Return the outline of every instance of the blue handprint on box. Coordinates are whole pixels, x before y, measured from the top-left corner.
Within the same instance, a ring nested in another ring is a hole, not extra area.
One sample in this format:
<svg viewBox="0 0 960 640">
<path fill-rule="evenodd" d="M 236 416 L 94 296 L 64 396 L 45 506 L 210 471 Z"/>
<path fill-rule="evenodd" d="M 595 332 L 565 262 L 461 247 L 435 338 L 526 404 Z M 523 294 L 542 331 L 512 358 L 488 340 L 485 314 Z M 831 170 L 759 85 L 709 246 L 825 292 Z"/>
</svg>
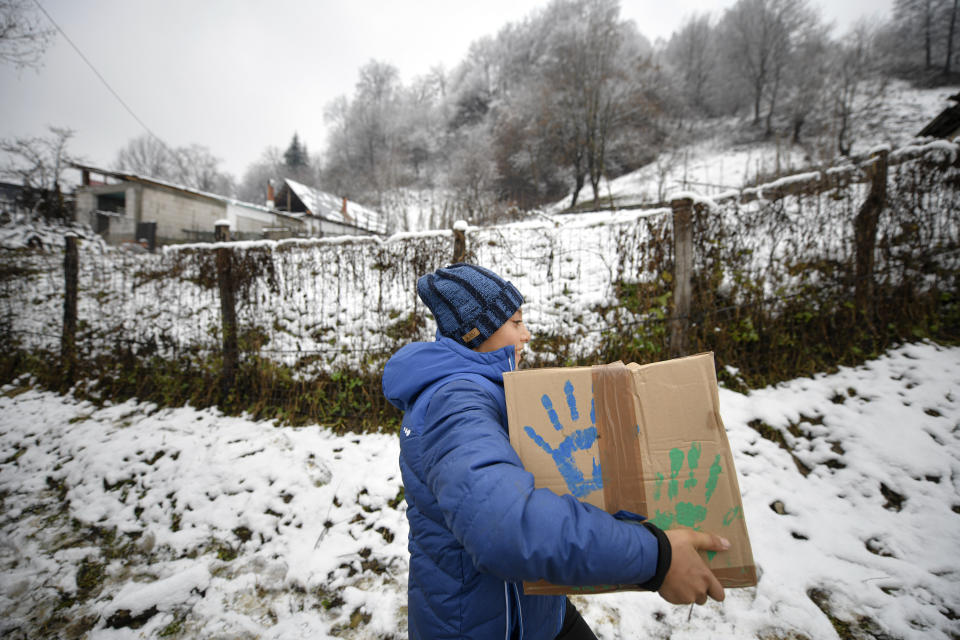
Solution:
<svg viewBox="0 0 960 640">
<path fill-rule="evenodd" d="M 575 452 L 590 449 L 597 440 L 594 403 L 591 399 L 590 427 L 578 429 L 568 434 L 555 449 L 530 426 L 525 426 L 524 430 L 533 441 L 552 457 L 571 494 L 579 499 L 603 487 L 600 463 L 594 457 L 591 476 L 587 478 L 577 466 L 573 456 Z M 581 417 L 577 407 L 573 384 L 567 379 L 563 391 L 573 427 L 580 421 Z M 565 429 L 548 394 L 543 394 L 541 401 L 551 424 L 557 432 Z"/>
</svg>

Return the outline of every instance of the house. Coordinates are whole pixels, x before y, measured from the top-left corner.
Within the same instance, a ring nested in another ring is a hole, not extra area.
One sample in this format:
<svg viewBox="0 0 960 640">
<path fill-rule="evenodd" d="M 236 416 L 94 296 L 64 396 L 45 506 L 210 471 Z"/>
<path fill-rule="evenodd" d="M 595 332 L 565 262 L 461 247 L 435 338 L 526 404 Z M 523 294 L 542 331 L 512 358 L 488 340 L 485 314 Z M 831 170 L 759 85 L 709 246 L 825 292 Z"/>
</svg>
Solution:
<svg viewBox="0 0 960 640">
<path fill-rule="evenodd" d="M 307 235 L 303 216 L 280 212 L 266 206 L 241 201 L 130 173 L 74 164 L 82 173 L 81 185 L 76 188 L 76 221 L 87 223 L 111 244 L 131 243 L 146 240 L 151 249 L 157 245 L 195 241 L 213 241 L 215 222 L 226 220 L 230 221 L 232 239 L 256 239 Z"/>
<path fill-rule="evenodd" d="M 57 188 L 48 189 L 38 186 L 28 186 L 4 182 L 0 182 L 0 221 L 6 221 L 24 215 L 28 220 L 35 217 L 54 218 L 66 218 L 72 216 L 73 208 L 73 202 L 71 194 L 62 194 Z"/>
<path fill-rule="evenodd" d="M 301 214 L 305 216 L 304 220 L 310 236 L 339 235 L 362 235 L 385 234 L 388 230 L 385 218 L 378 212 L 351 201 L 286 178 L 273 199 L 277 209 L 293 214 Z"/>
<path fill-rule="evenodd" d="M 921 137 L 928 137 L 942 138 L 951 140 L 960 134 L 960 92 L 948 98 L 956 103 L 944 110 L 917 134 Z"/>
<path fill-rule="evenodd" d="M 215 223 L 222 220 L 230 221 L 232 239 L 249 239 L 384 234 L 387 227 L 378 212 L 288 179 L 275 200 L 272 196 L 273 187 L 269 187 L 266 205 L 249 203 L 139 175 L 78 164 L 73 164 L 82 174 L 81 184 L 76 190 L 76 215 L 78 221 L 88 223 L 111 244 L 133 243 L 145 239 L 151 249 L 160 244 L 213 240 Z"/>
<path fill-rule="evenodd" d="M 0 182 L 0 211 L 7 213 L 13 212 L 18 209 L 22 198 L 23 187 L 19 185 L 5 182 Z"/>
</svg>

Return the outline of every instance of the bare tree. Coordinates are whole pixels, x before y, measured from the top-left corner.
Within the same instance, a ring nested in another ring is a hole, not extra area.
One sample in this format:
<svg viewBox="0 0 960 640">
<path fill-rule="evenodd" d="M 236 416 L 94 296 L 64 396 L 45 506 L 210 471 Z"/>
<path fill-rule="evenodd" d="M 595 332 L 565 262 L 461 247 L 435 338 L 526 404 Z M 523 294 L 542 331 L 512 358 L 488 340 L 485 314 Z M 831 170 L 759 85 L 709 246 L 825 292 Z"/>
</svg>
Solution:
<svg viewBox="0 0 960 640">
<path fill-rule="evenodd" d="M 129 141 L 118 153 L 114 164 L 116 169 L 202 191 L 228 196 L 232 196 L 236 190 L 232 176 L 218 170 L 221 160 L 215 157 L 207 147 L 197 144 L 172 149 L 151 134 L 144 134 Z"/>
<path fill-rule="evenodd" d="M 951 72 L 958 10 L 958 3 L 954 0 L 894 0 L 893 24 L 898 36 L 894 52 L 899 60 L 898 71 L 907 72 L 920 67 L 922 58 L 922 69 L 926 71 L 934 71 L 937 60 L 943 55 L 943 72 L 947 74 Z"/>
<path fill-rule="evenodd" d="M 838 152 L 849 157 L 860 124 L 864 116 L 874 111 L 882 101 L 888 80 L 883 72 L 884 61 L 877 48 L 878 27 L 866 21 L 860 21 L 835 45 L 829 78 L 833 108 L 832 113 Z"/>
<path fill-rule="evenodd" d="M 383 203 L 383 194 L 392 189 L 432 183 L 432 173 L 428 170 L 436 162 L 447 139 L 444 96 L 447 92 L 446 79 L 441 69 L 434 69 L 429 76 L 415 79 L 408 87 L 400 82 L 398 70 L 390 64 L 371 60 L 361 68 L 353 98 L 341 97 L 328 104 L 324 113 L 328 128 L 328 140 L 322 177 L 324 186 L 359 200 L 379 206 Z"/>
<path fill-rule="evenodd" d="M 0 174 L 28 188 L 44 190 L 52 190 L 60 184 L 63 173 L 68 167 L 70 160 L 66 150 L 69 139 L 74 135 L 74 131 L 68 128 L 48 127 L 49 135 L 42 137 L 22 137 L 0 141 L 0 150 L 6 155 L 5 162 L 0 168 Z"/>
<path fill-rule="evenodd" d="M 146 177 L 153 177 L 159 179 L 173 179 L 174 152 L 158 139 L 150 134 L 143 134 L 130 140 L 118 153 L 114 165 L 119 170 L 127 171 Z"/>
<path fill-rule="evenodd" d="M 227 173 L 220 171 L 219 167 L 221 160 L 213 155 L 207 147 L 197 144 L 192 144 L 185 147 L 178 148 L 175 155 L 174 178 L 175 182 L 197 190 L 227 196 L 234 195 L 236 188 L 233 178 Z"/>
<path fill-rule="evenodd" d="M 567 97 L 550 92 L 542 80 L 517 89 L 513 95 L 508 108 L 500 112 L 494 126 L 492 146 L 497 168 L 497 190 L 502 199 L 525 208 L 539 204 L 546 197 L 563 194 L 563 186 L 558 171 L 566 168 L 574 148 L 584 150 L 583 141 L 571 139 L 572 132 L 565 129 L 566 124 L 572 127 L 579 125 L 579 120 L 570 120 L 563 117 L 562 104 Z M 578 187 L 582 187 L 586 177 L 585 161 L 576 173 Z M 484 132 L 482 124 L 474 128 L 478 136 Z"/>
<path fill-rule="evenodd" d="M 610 146 L 629 113 L 638 108 L 637 71 L 649 46 L 631 24 L 620 20 L 617 0 L 555 0 L 544 17 L 553 22 L 548 39 L 544 57 L 539 69 L 548 83 L 546 104 L 551 105 L 548 118 L 553 121 L 564 163 L 572 169 L 574 181 L 574 204 L 585 177 L 589 179 L 595 200 L 599 199 L 600 182 L 607 173 Z"/>
<path fill-rule="evenodd" d="M 960 7 L 960 1 L 953 0 L 952 7 L 949 13 L 949 26 L 946 37 L 946 49 L 944 67 L 944 74 L 948 76 L 951 72 L 951 64 L 954 50 L 953 46 L 958 12 L 958 7 Z"/>
<path fill-rule="evenodd" d="M 275 188 L 279 188 L 284 176 L 284 163 L 282 152 L 276 147 L 271 146 L 265 149 L 258 160 L 248 166 L 237 188 L 237 197 L 243 201 L 255 203 L 265 203 L 268 193 L 268 185 L 273 184 Z"/>
<path fill-rule="evenodd" d="M 491 196 L 497 175 L 490 135 L 482 127 L 462 130 L 459 135 L 463 138 L 451 158 L 450 186 L 456 191 L 458 201 L 463 206 L 465 218 L 477 225 L 488 221 L 488 213 L 494 208 Z M 452 220 L 443 219 L 434 221 L 440 226 L 449 227 Z"/>
<path fill-rule="evenodd" d="M 830 43 L 828 29 L 819 23 L 812 24 L 800 35 L 786 70 L 788 81 L 784 104 L 790 127 L 792 144 L 801 144 L 801 133 L 805 125 L 812 119 L 818 119 L 827 88 L 826 81 L 829 75 Z"/>
<path fill-rule="evenodd" d="M 42 58 L 56 31 L 45 25 L 43 17 L 38 13 L 36 5 L 28 0 L 0 0 L 0 60 L 20 68 L 29 67 L 38 68 L 42 62 Z"/>
<path fill-rule="evenodd" d="M 672 35 L 666 49 L 666 56 L 670 64 L 677 72 L 682 83 L 684 97 L 690 105 L 703 114 L 712 111 L 707 99 L 708 84 L 713 75 L 716 59 L 716 48 L 714 40 L 714 31 L 709 14 L 694 14 L 685 21 L 679 30 Z"/>
<path fill-rule="evenodd" d="M 68 167 L 71 158 L 67 151 L 67 145 L 74 132 L 68 128 L 48 127 L 49 135 L 41 137 L 28 137 L 0 140 L 0 151 L 5 155 L 4 162 L 0 167 L 0 176 L 17 182 L 25 188 L 21 203 L 26 209 L 40 213 L 47 217 L 64 218 L 67 212 L 61 194 L 61 182 L 63 173 Z"/>
<path fill-rule="evenodd" d="M 766 129 L 768 136 L 772 131 L 772 122 L 784 82 L 786 69 L 791 59 L 798 34 L 817 18 L 805 0 L 738 0 L 724 15 L 721 25 L 726 53 L 731 70 L 745 82 L 752 95 L 754 118 L 755 125 L 760 122 L 763 100 L 767 102 Z"/>
</svg>

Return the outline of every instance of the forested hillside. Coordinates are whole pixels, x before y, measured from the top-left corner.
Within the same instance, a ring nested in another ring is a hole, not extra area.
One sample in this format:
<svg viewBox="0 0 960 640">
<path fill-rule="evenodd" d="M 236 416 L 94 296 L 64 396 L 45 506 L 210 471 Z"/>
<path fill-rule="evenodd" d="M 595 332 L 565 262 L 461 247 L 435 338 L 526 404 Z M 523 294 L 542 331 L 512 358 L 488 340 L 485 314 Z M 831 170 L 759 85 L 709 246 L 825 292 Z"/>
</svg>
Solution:
<svg viewBox="0 0 960 640">
<path fill-rule="evenodd" d="M 831 27 L 807 0 L 740 0 L 723 13 L 691 15 L 667 42 L 649 43 L 640 25 L 621 19 L 619 0 L 557 0 L 519 23 L 506 24 L 497 34 L 473 43 L 466 58 L 453 70 L 438 69 L 403 85 L 398 68 L 373 60 L 359 71 L 355 94 L 330 104 L 325 115 L 331 133 L 317 178 L 325 187 L 397 212 L 405 207 L 403 189 L 426 190 L 431 196 L 422 220 L 396 215 L 396 228 L 446 226 L 459 216 L 476 223 L 495 221 L 570 196 L 567 205 L 601 197 L 602 183 L 641 168 L 679 162 L 691 145 L 716 140 L 722 151 L 736 145 L 772 146 L 777 157 L 791 158 L 789 171 L 832 163 L 881 140 L 900 145 L 940 110 L 938 104 L 908 123 L 879 119 L 909 78 L 922 87 L 957 81 L 953 25 L 956 9 L 951 3 L 897 0 L 893 18 L 887 23 L 862 21 L 842 34 Z M 774 162 L 763 177 L 770 178 L 780 167 Z"/>
</svg>

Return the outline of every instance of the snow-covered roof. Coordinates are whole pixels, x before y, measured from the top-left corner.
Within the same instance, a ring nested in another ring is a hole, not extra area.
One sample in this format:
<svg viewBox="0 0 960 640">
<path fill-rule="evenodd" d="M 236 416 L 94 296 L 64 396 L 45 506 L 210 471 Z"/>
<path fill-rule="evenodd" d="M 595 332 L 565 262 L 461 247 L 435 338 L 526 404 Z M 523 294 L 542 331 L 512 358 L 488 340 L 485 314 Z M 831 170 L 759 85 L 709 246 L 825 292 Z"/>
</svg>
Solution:
<svg viewBox="0 0 960 640">
<path fill-rule="evenodd" d="M 927 136 L 939 138 L 950 138 L 960 130 L 960 92 L 949 97 L 948 100 L 954 101 L 956 104 L 947 107 L 923 128 L 917 135 L 922 138 Z"/>
<path fill-rule="evenodd" d="M 256 210 L 286 217 L 299 218 L 296 214 L 292 214 L 259 204 L 247 202 L 177 184 L 151 177 L 127 172 L 111 170 L 80 164 L 71 163 L 76 168 L 119 180 L 137 182 L 157 186 L 217 201 L 224 204 Z M 93 187 L 102 185 L 89 185 Z"/>
<path fill-rule="evenodd" d="M 381 234 L 386 233 L 386 222 L 383 216 L 378 212 L 351 201 L 289 179 L 285 179 L 286 184 L 300 200 L 312 215 L 334 222 L 351 226 Z"/>
</svg>

